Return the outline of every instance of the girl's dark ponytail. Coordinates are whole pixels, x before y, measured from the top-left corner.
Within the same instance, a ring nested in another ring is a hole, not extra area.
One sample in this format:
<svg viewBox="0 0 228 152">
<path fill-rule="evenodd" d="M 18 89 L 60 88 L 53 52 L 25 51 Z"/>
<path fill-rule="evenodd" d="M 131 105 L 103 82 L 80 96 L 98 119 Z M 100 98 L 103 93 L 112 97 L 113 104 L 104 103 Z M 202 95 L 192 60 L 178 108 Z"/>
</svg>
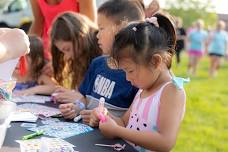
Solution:
<svg viewBox="0 0 228 152">
<path fill-rule="evenodd" d="M 150 63 L 152 56 L 157 53 L 162 56 L 169 70 L 171 68 L 172 58 L 175 52 L 176 38 L 176 34 L 174 26 L 169 18 L 162 14 L 159 13 L 143 22 L 135 22 L 130 24 L 126 27 L 120 30 L 118 34 L 115 37 L 115 38 L 111 55 L 118 63 L 122 58 L 131 57 L 135 63 L 146 64 Z"/>
<path fill-rule="evenodd" d="M 174 55 L 175 51 L 173 50 L 175 50 L 176 42 L 176 34 L 174 24 L 173 24 L 170 16 L 166 14 L 163 15 L 163 14 L 158 13 L 153 16 L 156 17 L 157 17 L 157 21 L 159 25 L 159 28 L 161 28 L 165 31 L 167 35 L 166 34 L 168 41 L 168 46 L 166 47 L 171 48 L 167 51 L 172 55 Z"/>
</svg>

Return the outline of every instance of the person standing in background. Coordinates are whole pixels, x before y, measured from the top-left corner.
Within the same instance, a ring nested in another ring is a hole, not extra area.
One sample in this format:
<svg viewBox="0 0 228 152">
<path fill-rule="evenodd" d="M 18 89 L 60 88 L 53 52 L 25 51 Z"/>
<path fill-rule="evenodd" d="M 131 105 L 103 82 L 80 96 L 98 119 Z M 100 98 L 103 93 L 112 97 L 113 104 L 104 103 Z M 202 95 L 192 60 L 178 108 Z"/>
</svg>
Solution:
<svg viewBox="0 0 228 152">
<path fill-rule="evenodd" d="M 45 58 L 47 61 L 51 61 L 51 53 L 49 47 L 50 40 L 49 39 L 49 35 L 48 33 L 52 23 L 56 16 L 63 12 L 68 11 L 79 12 L 89 17 L 92 21 L 96 21 L 96 7 L 95 0 L 30 0 L 34 17 L 34 20 L 29 31 L 29 34 L 34 34 L 40 37 L 42 37 L 44 46 L 44 52 Z M 48 74 L 46 75 L 52 76 L 53 72 L 51 64 L 51 62 L 49 62 L 49 63 L 45 65 L 43 69 L 43 73 Z"/>
<path fill-rule="evenodd" d="M 176 61 L 177 65 L 179 65 L 181 61 L 180 56 L 181 58 L 181 52 L 185 49 L 186 33 L 186 32 L 182 25 L 182 19 L 178 17 L 176 19 L 176 31 L 177 37 L 176 52 Z"/>
<path fill-rule="evenodd" d="M 210 62 L 209 75 L 211 77 L 215 77 L 220 66 L 221 58 L 225 56 L 227 56 L 228 52 L 228 35 L 226 31 L 224 30 L 226 25 L 224 21 L 219 21 L 217 24 L 216 30 L 211 32 L 209 36 L 208 43 L 209 47 L 208 49 L 208 53 L 210 58 Z"/>
<path fill-rule="evenodd" d="M 187 70 L 188 74 L 195 76 L 194 75 L 196 74 L 196 70 L 199 62 L 204 53 L 205 49 L 206 42 L 208 33 L 203 29 L 204 23 L 202 20 L 198 20 L 196 23 L 196 27 L 188 36 L 189 46 L 188 51 L 189 55 L 188 72 Z"/>
</svg>

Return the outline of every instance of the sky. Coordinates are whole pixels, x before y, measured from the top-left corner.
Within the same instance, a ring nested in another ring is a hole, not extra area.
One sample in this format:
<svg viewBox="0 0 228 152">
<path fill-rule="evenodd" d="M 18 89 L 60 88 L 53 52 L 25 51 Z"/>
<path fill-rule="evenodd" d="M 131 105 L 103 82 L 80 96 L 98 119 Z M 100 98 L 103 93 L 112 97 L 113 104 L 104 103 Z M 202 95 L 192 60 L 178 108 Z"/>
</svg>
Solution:
<svg viewBox="0 0 228 152">
<path fill-rule="evenodd" d="M 216 8 L 216 12 L 219 13 L 224 14 L 228 14 L 227 0 L 212 0 L 212 2 L 215 6 Z"/>
<path fill-rule="evenodd" d="M 228 14 L 228 4 L 227 6 L 228 1 L 226 0 L 211 0 L 213 5 L 215 6 L 215 9 L 216 13 L 223 14 Z M 165 1 L 168 1 L 166 0 L 158 0 L 162 8 L 165 6 Z M 143 0 L 147 3 L 151 1 L 153 0 Z"/>
</svg>

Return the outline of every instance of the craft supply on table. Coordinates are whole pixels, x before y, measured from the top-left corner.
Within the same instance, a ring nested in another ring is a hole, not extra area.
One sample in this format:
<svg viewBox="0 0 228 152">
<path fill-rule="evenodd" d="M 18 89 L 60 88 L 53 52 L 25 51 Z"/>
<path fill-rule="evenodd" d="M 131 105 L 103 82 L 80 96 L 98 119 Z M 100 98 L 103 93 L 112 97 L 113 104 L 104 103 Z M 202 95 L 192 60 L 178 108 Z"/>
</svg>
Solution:
<svg viewBox="0 0 228 152">
<path fill-rule="evenodd" d="M 23 140 L 27 140 L 35 137 L 43 135 L 43 131 L 37 131 L 37 132 L 23 136 L 22 138 Z"/>
<path fill-rule="evenodd" d="M 42 105 L 30 103 L 27 103 L 23 104 L 17 106 L 17 111 L 28 111 L 38 116 L 38 115 L 42 115 L 46 117 L 49 117 L 54 116 L 60 114 L 61 114 L 60 110 L 56 108 L 44 106 Z"/>
<path fill-rule="evenodd" d="M 16 81 L 15 80 L 11 80 L 5 81 L 1 79 L 0 80 L 0 103 L 3 99 L 4 102 L 4 100 L 6 101 L 11 99 L 12 97 L 12 91 L 16 84 Z"/>
<path fill-rule="evenodd" d="M 51 99 L 49 99 L 55 103 L 57 103 L 57 101 L 55 97 L 56 95 L 57 97 L 58 93 L 52 93 L 51 95 Z"/>
<path fill-rule="evenodd" d="M 68 142 L 64 140 L 57 138 L 51 138 L 43 137 L 39 139 L 22 140 L 18 140 L 15 142 L 18 142 L 20 144 L 21 152 L 74 152 L 73 146 L 74 148 L 75 146 Z"/>
<path fill-rule="evenodd" d="M 105 122 L 106 120 L 105 116 L 107 115 L 107 110 L 104 106 L 105 102 L 105 100 L 102 96 L 99 101 L 99 107 L 98 105 L 99 113 L 99 118 L 101 122 Z"/>
<path fill-rule="evenodd" d="M 41 140 L 39 139 L 31 139 L 29 140 L 16 140 L 16 142 L 20 144 L 20 146 L 21 152 L 39 152 L 39 151 L 41 147 Z"/>
<path fill-rule="evenodd" d="M 74 122 L 79 122 L 82 118 L 82 116 L 80 114 L 74 118 Z"/>
<path fill-rule="evenodd" d="M 11 100 L 12 102 L 19 103 L 46 103 L 44 102 L 50 101 L 50 97 L 49 96 L 35 95 L 30 95 L 28 96 L 13 96 Z"/>
<path fill-rule="evenodd" d="M 36 122 L 38 118 L 38 117 L 33 114 L 30 112 L 20 112 L 16 111 L 16 112 L 11 113 L 8 118 L 9 121 L 12 122 L 16 122 L 20 121 L 27 122 Z"/>
<path fill-rule="evenodd" d="M 95 144 L 96 146 L 107 147 L 112 147 L 114 150 L 119 151 L 123 150 L 124 149 L 126 145 L 124 144 L 122 145 L 118 143 L 116 144 L 111 145 L 109 144 Z"/>
<path fill-rule="evenodd" d="M 37 126 L 37 124 L 31 123 L 23 123 L 19 126 L 26 128 L 32 128 Z"/>
<path fill-rule="evenodd" d="M 46 118 L 42 120 L 41 119 L 41 123 L 45 125 L 52 124 L 53 123 L 60 122 L 60 120 L 56 118 Z"/>
<path fill-rule="evenodd" d="M 28 128 L 27 130 L 36 132 L 37 131 L 44 131 L 44 135 L 46 135 L 58 138 L 62 138 L 62 139 L 66 138 L 80 134 L 89 132 L 93 130 L 91 127 L 84 124 L 79 123 L 61 122 L 55 122 L 53 123 L 37 127 L 32 128 Z"/>
</svg>

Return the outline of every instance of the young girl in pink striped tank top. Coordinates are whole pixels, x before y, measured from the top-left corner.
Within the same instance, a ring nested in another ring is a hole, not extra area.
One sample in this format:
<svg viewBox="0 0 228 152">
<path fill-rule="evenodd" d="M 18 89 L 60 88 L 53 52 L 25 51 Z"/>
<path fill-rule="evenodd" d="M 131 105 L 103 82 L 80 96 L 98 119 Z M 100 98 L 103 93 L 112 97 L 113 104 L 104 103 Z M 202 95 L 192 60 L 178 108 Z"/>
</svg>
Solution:
<svg viewBox="0 0 228 152">
<path fill-rule="evenodd" d="M 112 138 L 118 137 L 126 140 L 139 151 L 170 151 L 175 145 L 177 135 L 185 110 L 185 92 L 182 85 L 185 79 L 175 77 L 170 74 L 171 62 L 174 52 L 176 40 L 176 36 L 174 27 L 167 15 L 157 14 L 144 22 L 132 23 L 123 29 L 116 35 L 113 47 L 112 57 L 119 68 L 125 71 L 127 80 L 131 82 L 135 86 L 139 88 L 139 90 L 135 97 L 131 106 L 124 116 L 120 118 L 115 117 L 109 114 L 105 116 L 106 121 L 99 121 L 99 127 L 102 133 L 106 136 Z M 99 111 L 97 109 L 93 111 L 94 117 L 99 116 Z"/>
</svg>

